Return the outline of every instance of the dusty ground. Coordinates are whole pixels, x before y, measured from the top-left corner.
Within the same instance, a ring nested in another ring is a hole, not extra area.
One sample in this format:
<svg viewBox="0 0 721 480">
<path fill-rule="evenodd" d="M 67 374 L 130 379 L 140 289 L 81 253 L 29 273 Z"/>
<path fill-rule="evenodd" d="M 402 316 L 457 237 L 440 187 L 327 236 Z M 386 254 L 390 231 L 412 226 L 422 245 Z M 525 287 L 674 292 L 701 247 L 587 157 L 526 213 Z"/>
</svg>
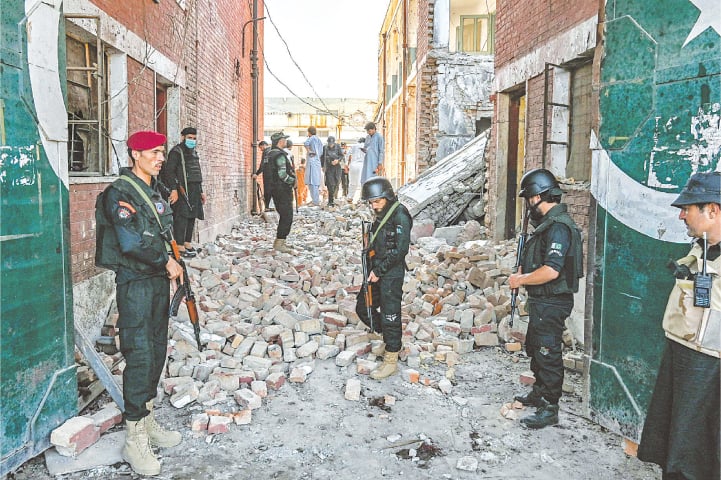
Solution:
<svg viewBox="0 0 721 480">
<path fill-rule="evenodd" d="M 517 375 L 528 368 L 528 360 L 521 354 L 510 355 L 494 347 L 464 355 L 463 362 L 456 367 L 456 384 L 450 395 L 444 395 L 438 389 L 404 382 L 399 374 L 382 383 L 361 375 L 362 394 L 360 402 L 344 400 L 345 380 L 356 375 L 355 370 L 337 367 L 332 360 L 316 361 L 314 370 L 305 384 L 286 384 L 266 400 L 261 408 L 254 411 L 252 424 L 245 426 L 232 425 L 230 433 L 212 436 L 192 433 L 189 428 L 190 409 L 176 410 L 165 401 L 157 411 L 161 423 L 183 431 L 183 443 L 178 447 L 160 450 L 164 470 L 158 478 L 178 480 L 227 479 L 279 479 L 298 480 L 407 478 L 412 479 L 561 479 L 656 479 L 661 477 L 657 469 L 624 454 L 620 437 L 580 417 L 583 407 L 579 395 L 566 395 L 562 400 L 559 425 L 536 431 L 523 429 L 518 422 L 501 418 L 499 407 L 521 390 Z M 49 475 L 42 456 L 27 462 L 10 480 L 78 479 L 120 479 L 137 478 L 125 463 L 57 477 Z M 456 466 L 462 457 L 471 457 L 479 463 L 475 472 L 461 470 Z M 446 366 L 438 364 L 422 370 L 430 377 L 442 378 Z M 373 406 L 385 395 L 393 395 L 397 402 L 391 406 Z M 579 375 L 566 374 L 577 393 L 581 391 Z"/>
<path fill-rule="evenodd" d="M 454 389 L 446 396 L 437 387 L 406 383 L 400 374 L 379 383 L 356 373 L 356 364 L 340 369 L 333 360 L 315 360 L 314 369 L 304 384 L 287 383 L 278 391 L 271 391 L 261 407 L 253 411 L 251 425 L 231 425 L 229 433 L 210 436 L 190 431 L 190 416 L 203 410 L 197 403 L 177 410 L 165 399 L 156 410 L 160 423 L 182 432 L 183 442 L 178 447 L 161 449 L 162 473 L 157 478 L 178 480 L 235 479 L 340 480 L 397 478 L 420 479 L 509 479 L 560 480 L 611 479 L 640 480 L 661 478 L 659 469 L 623 454 L 622 438 L 585 419 L 580 394 L 584 389 L 579 375 L 566 373 L 570 393 L 562 398 L 559 425 L 538 431 L 525 430 L 517 421 L 505 419 L 499 413 L 501 406 L 523 391 L 518 374 L 529 369 L 529 360 L 521 353 L 510 354 L 492 346 L 463 355 L 455 368 Z M 58 477 L 70 480 L 139 478 L 122 462 L 111 466 Z M 26 463 L 6 480 L 51 480 L 42 455 Z M 293 225 L 296 243 L 302 242 L 305 231 L 318 236 L 317 217 L 301 210 Z M 355 377 L 362 381 L 361 401 L 349 401 L 344 398 L 346 380 Z M 445 377 L 447 365 L 437 363 L 420 367 L 421 374 L 436 381 Z M 84 414 L 110 400 L 105 393 Z M 274 226 L 260 226 L 272 240 Z M 394 405 L 383 405 L 386 394 L 395 398 Z M 458 468 L 477 461 L 476 471 Z M 329 237 L 322 237 L 315 245 L 326 245 Z"/>
</svg>

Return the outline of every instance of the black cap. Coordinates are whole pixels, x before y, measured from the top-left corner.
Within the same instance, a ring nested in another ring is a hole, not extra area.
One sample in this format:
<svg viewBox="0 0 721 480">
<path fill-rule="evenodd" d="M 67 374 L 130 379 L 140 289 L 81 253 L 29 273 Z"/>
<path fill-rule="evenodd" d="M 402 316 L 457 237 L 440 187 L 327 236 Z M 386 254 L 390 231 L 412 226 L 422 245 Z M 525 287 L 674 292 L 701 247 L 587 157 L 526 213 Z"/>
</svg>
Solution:
<svg viewBox="0 0 721 480">
<path fill-rule="evenodd" d="M 258 144 L 259 148 L 261 146 L 267 146 L 268 144 L 269 143 L 264 140 L 261 140 Z"/>
<path fill-rule="evenodd" d="M 186 135 L 190 134 L 197 135 L 197 129 L 193 127 L 186 127 L 181 131 L 181 135 Z"/>
<path fill-rule="evenodd" d="M 687 205 L 697 204 L 716 203 L 721 204 L 721 172 L 706 172 L 702 173 L 697 173 L 691 176 L 678 197 L 671 205 L 677 207 L 681 207 Z"/>
</svg>

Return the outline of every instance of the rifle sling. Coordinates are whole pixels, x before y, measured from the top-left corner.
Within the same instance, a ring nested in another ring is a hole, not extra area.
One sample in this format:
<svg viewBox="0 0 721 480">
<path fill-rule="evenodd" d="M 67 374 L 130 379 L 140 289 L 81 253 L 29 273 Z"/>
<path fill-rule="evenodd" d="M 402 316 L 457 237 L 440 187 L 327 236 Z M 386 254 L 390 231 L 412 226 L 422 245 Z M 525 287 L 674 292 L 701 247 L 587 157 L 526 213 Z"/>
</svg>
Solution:
<svg viewBox="0 0 721 480">
<path fill-rule="evenodd" d="M 377 235 L 395 210 L 401 203 L 397 200 L 391 207 L 381 221 L 378 227 L 372 236 L 368 246 L 369 250 L 372 246 L 375 240 Z"/>
<path fill-rule="evenodd" d="M 128 183 L 135 188 L 135 189 L 144 200 L 153 213 L 156 219 L 159 226 L 161 233 L 164 229 L 162 223 L 158 214 L 155 206 L 146 193 L 142 188 L 133 178 L 126 175 L 122 175 L 118 178 Z M 169 251 L 170 246 L 167 241 L 164 240 Z"/>
</svg>

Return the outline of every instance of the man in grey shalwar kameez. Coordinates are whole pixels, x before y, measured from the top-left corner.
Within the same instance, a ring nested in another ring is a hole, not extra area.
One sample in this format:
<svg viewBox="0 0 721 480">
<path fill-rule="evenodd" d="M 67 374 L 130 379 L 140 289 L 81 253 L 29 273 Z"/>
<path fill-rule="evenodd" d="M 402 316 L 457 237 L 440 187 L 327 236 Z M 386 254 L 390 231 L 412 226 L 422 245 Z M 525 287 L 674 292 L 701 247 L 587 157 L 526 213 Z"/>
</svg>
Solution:
<svg viewBox="0 0 721 480">
<path fill-rule="evenodd" d="M 313 125 L 308 128 L 308 138 L 304 143 L 307 153 L 307 162 L 306 171 L 304 179 L 304 183 L 308 185 L 313 205 L 320 206 L 320 185 L 322 184 L 321 157 L 323 150 L 323 146 L 322 142 L 316 135 L 316 129 Z"/>
<path fill-rule="evenodd" d="M 365 127 L 367 134 L 364 148 L 365 156 L 360 184 L 362 185 L 370 178 L 377 175 L 383 175 L 381 170 L 384 161 L 385 143 L 383 138 L 380 133 L 377 133 L 375 124 L 372 122 L 368 122 Z"/>
</svg>

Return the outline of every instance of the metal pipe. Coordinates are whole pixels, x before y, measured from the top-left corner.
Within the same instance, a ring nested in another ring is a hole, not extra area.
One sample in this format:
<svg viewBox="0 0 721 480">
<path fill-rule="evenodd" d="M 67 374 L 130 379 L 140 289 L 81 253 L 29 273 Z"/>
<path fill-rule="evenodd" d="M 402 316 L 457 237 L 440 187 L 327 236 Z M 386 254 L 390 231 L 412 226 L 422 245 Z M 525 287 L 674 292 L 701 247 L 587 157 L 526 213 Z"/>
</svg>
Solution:
<svg viewBox="0 0 721 480">
<path fill-rule="evenodd" d="M 408 71 L 407 67 L 408 59 L 408 36 L 407 32 L 408 26 L 408 15 L 407 6 L 408 0 L 403 0 L 403 9 L 402 13 L 403 29 L 402 67 L 402 84 L 401 107 L 401 150 L 399 183 L 399 187 L 405 184 L 406 159 L 405 161 L 407 136 L 406 129 L 406 113 L 407 79 Z"/>
<path fill-rule="evenodd" d="M 258 113 L 258 78 L 257 53 L 258 43 L 257 20 L 258 0 L 253 0 L 252 18 L 253 26 L 252 36 L 251 63 L 252 95 L 252 175 L 257 171 L 257 145 Z M 252 196 L 252 214 L 259 214 L 259 207 L 256 193 L 257 187 L 257 179 L 253 178 L 251 194 Z"/>
</svg>

